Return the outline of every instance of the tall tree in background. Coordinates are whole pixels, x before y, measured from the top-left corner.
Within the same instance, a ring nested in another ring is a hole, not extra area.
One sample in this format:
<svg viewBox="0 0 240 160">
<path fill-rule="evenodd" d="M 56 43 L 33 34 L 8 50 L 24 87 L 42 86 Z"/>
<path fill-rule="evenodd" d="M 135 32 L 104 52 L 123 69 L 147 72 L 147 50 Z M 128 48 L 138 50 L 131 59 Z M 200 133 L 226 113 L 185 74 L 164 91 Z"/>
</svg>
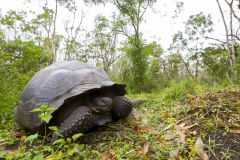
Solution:
<svg viewBox="0 0 240 160">
<path fill-rule="evenodd" d="M 231 70 L 231 74 L 234 80 L 237 80 L 237 72 L 234 71 L 234 67 L 235 68 L 238 55 L 236 51 L 236 40 L 240 43 L 239 32 L 240 27 L 237 28 L 234 28 L 234 18 L 238 20 L 238 22 L 239 24 L 240 16 L 237 16 L 235 7 L 234 0 L 227 1 L 229 0 L 224 0 L 227 5 L 228 5 L 229 9 L 229 16 L 230 17 L 226 18 L 226 15 L 224 15 L 220 2 L 218 1 L 220 0 L 216 0 L 222 19 L 225 31 L 225 35 L 226 39 L 225 38 L 226 46 L 226 47 L 230 55 L 230 62 Z M 227 24 L 227 20 L 229 20 L 229 27 Z M 235 30 L 236 29 L 236 32 Z"/>
<path fill-rule="evenodd" d="M 118 9 L 123 16 L 125 23 L 124 27 L 119 31 L 121 32 L 128 37 L 129 50 L 128 48 L 126 51 L 127 55 L 130 57 L 131 61 L 131 69 L 133 77 L 133 83 L 136 85 L 137 89 L 137 93 L 138 92 L 144 91 L 144 80 L 145 78 L 148 65 L 148 57 L 150 53 L 145 49 L 144 50 L 145 44 L 141 36 L 141 32 L 140 27 L 141 24 L 144 19 L 144 13 L 145 15 L 147 9 L 153 6 L 153 4 L 157 1 L 155 0 L 120 0 L 115 0 L 111 2 L 118 8 Z M 128 31 L 127 33 L 126 29 L 128 26 L 129 28 L 132 32 Z"/>
<path fill-rule="evenodd" d="M 111 17 L 112 21 L 108 20 L 105 16 L 101 15 L 97 15 L 95 18 L 94 23 L 94 28 L 89 35 L 91 36 L 91 40 L 87 47 L 86 54 L 87 54 L 93 58 L 99 67 L 101 67 L 108 73 L 112 64 L 116 61 L 119 56 L 119 54 L 117 54 L 117 50 L 118 38 L 119 38 L 118 33 L 112 28 L 115 28 L 115 24 L 118 18 L 114 13 Z"/>
<path fill-rule="evenodd" d="M 88 58 L 91 58 L 86 54 L 86 49 L 88 45 L 90 37 L 86 28 L 83 27 L 85 18 L 87 18 L 88 11 L 91 7 L 91 5 L 85 8 L 82 7 L 80 13 L 79 10 L 79 5 L 78 1 L 72 0 L 70 4 L 67 7 L 67 8 L 69 12 L 69 16 L 63 21 L 64 31 L 63 41 L 62 46 L 60 51 L 60 55 L 64 58 L 62 59 L 69 60 L 76 59 L 84 62 L 88 62 Z"/>
</svg>

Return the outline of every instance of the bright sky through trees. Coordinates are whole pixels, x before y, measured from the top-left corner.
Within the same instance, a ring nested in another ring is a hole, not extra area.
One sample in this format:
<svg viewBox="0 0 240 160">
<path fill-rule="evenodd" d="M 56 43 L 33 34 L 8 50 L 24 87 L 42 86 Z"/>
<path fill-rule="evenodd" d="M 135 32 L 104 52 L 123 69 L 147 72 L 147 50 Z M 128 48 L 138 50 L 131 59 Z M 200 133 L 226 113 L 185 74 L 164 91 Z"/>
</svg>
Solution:
<svg viewBox="0 0 240 160">
<path fill-rule="evenodd" d="M 150 41 L 155 40 L 160 40 L 162 47 L 166 50 L 169 46 L 172 41 L 172 35 L 179 30 L 184 30 L 184 24 L 187 20 L 190 15 L 194 15 L 202 12 L 206 15 L 211 14 L 215 23 L 223 23 L 219 22 L 220 18 L 220 14 L 215 0 L 184 0 L 184 11 L 182 11 L 178 18 L 170 18 L 174 15 L 175 5 L 175 1 L 163 0 L 156 2 L 153 8 L 157 11 L 154 13 L 149 9 L 148 9 L 144 18 L 145 22 L 141 27 L 144 33 L 144 38 Z M 84 7 L 83 3 L 79 2 L 79 13 L 83 7 L 85 12 L 87 10 L 87 18 L 84 19 L 85 25 L 85 29 L 90 29 L 93 24 L 93 20 L 96 15 L 100 13 L 106 16 L 110 16 L 110 13 L 114 11 L 114 7 L 109 5 L 103 6 L 93 6 L 89 8 Z M 24 5 L 24 0 L 9 0 L 1 3 L 1 9 L 3 14 L 10 10 L 27 10 L 27 8 L 33 9 L 37 11 L 40 10 L 38 3 L 38 1 L 33 1 L 31 5 Z M 62 25 L 62 19 L 67 16 L 63 11 L 59 12 L 58 25 L 59 29 Z M 217 29 L 217 32 L 220 36 L 223 30 L 221 27 Z"/>
</svg>

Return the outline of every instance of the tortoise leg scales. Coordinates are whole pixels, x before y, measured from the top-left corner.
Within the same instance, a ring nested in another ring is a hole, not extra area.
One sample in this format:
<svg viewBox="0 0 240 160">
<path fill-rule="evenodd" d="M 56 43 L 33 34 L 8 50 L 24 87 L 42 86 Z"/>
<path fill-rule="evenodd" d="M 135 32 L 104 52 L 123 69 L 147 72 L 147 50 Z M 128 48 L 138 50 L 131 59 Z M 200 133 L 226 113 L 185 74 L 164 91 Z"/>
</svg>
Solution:
<svg viewBox="0 0 240 160">
<path fill-rule="evenodd" d="M 92 127 L 93 122 L 92 118 L 92 114 L 91 110 L 87 107 L 86 106 L 83 106 L 79 107 L 72 112 L 69 117 L 64 120 L 60 125 L 58 129 L 58 132 L 62 134 L 65 137 L 71 137 L 75 134 L 79 133 L 83 133 L 85 132 Z M 53 133 L 51 141 L 53 142 L 58 139 L 58 137 L 56 133 Z"/>
<path fill-rule="evenodd" d="M 132 111 L 132 105 L 131 101 L 127 98 L 123 96 L 115 96 L 113 99 L 113 105 L 112 112 L 114 117 L 118 119 L 122 119 L 127 117 Z"/>
</svg>

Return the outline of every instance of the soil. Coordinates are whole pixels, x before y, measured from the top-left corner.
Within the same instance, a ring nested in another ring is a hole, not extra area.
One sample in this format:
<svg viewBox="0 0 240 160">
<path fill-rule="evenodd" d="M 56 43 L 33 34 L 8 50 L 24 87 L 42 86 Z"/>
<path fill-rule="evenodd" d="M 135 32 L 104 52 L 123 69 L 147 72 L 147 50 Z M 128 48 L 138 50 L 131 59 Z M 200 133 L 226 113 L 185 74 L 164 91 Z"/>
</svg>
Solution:
<svg viewBox="0 0 240 160">
<path fill-rule="evenodd" d="M 227 89 L 225 90 L 221 90 L 210 92 L 201 92 L 194 96 L 190 96 L 180 103 L 181 106 L 185 106 L 190 107 L 186 117 L 191 117 L 183 122 L 190 124 L 198 123 L 198 125 L 192 130 L 196 130 L 200 135 L 203 135 L 204 144 L 210 146 L 213 152 L 209 148 L 205 148 L 206 152 L 210 154 L 209 159 L 213 160 L 228 159 L 240 160 L 240 92 L 236 90 Z M 208 145 L 210 140 L 212 145 Z"/>
</svg>

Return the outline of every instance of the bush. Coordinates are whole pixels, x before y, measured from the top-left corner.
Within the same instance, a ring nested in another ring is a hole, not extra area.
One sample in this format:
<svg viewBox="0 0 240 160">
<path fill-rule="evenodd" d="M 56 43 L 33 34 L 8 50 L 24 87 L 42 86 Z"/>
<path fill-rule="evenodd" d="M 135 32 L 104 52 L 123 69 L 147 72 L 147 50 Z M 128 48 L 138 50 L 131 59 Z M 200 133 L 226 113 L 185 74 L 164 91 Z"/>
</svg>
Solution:
<svg viewBox="0 0 240 160">
<path fill-rule="evenodd" d="M 175 100 L 181 98 L 186 95 L 189 94 L 194 94 L 194 91 L 196 87 L 196 82 L 192 80 L 186 79 L 184 81 L 178 82 L 174 81 L 174 80 L 170 82 L 170 84 L 168 88 L 164 88 L 166 89 L 163 91 L 165 94 L 165 99 L 170 99 L 168 98 Z"/>
</svg>

